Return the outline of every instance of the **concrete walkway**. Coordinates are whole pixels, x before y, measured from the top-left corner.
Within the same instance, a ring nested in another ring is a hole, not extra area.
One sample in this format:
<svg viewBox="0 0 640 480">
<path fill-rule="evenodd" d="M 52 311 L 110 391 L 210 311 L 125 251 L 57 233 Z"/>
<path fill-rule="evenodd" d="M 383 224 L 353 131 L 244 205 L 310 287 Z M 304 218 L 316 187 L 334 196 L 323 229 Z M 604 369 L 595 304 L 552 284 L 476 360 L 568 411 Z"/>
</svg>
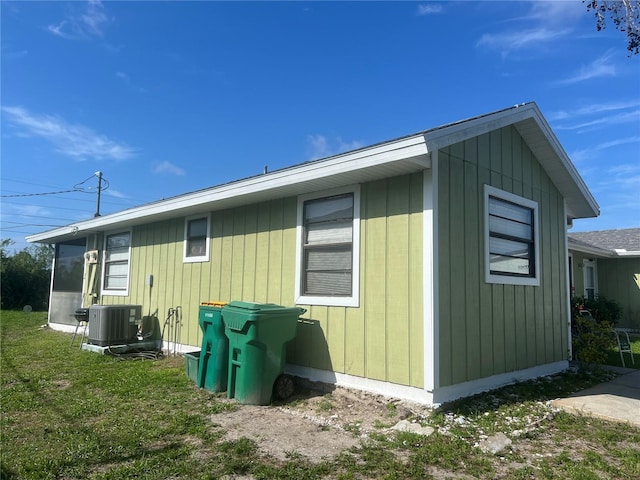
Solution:
<svg viewBox="0 0 640 480">
<path fill-rule="evenodd" d="M 569 397 L 556 400 L 552 403 L 557 407 L 567 411 L 576 412 L 603 418 L 608 420 L 624 422 L 640 427 L 640 370 L 626 369 L 619 369 L 621 374 L 613 380 L 576 393 Z"/>
</svg>

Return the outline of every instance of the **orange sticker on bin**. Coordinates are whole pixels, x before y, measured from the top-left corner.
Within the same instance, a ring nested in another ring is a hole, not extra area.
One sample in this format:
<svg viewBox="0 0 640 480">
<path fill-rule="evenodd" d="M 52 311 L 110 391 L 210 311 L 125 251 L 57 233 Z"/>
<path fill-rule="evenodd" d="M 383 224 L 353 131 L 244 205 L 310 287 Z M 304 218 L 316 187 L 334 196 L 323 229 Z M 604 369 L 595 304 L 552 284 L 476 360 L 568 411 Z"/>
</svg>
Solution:
<svg viewBox="0 0 640 480">
<path fill-rule="evenodd" d="M 200 303 L 203 306 L 210 306 L 221 307 L 227 305 L 228 302 L 216 301 L 212 301 L 206 302 L 204 301 Z"/>
</svg>

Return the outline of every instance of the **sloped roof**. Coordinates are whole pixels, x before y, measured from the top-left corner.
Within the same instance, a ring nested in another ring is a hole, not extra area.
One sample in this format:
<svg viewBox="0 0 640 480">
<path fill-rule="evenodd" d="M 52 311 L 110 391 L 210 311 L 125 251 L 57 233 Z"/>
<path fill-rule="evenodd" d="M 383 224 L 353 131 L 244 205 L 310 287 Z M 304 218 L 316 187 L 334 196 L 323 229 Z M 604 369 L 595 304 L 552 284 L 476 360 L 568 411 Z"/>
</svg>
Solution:
<svg viewBox="0 0 640 480">
<path fill-rule="evenodd" d="M 640 255 L 640 228 L 630 228 L 628 229 L 618 229 L 584 232 L 577 232 L 568 234 L 570 248 L 580 251 L 584 251 L 590 249 L 596 249 L 601 250 L 603 255 L 610 256 Z"/>
<path fill-rule="evenodd" d="M 162 200 L 54 229 L 26 237 L 29 242 L 54 243 L 73 238 L 77 235 L 125 228 L 146 223 L 218 210 L 290 196 L 415 172 L 431 167 L 431 153 L 447 146 L 511 125 L 516 128 L 565 199 L 567 215 L 570 219 L 594 217 L 600 213 L 598 205 L 535 103 L 531 102 L 460 121 L 338 155 L 299 164 L 287 168 Z"/>
</svg>

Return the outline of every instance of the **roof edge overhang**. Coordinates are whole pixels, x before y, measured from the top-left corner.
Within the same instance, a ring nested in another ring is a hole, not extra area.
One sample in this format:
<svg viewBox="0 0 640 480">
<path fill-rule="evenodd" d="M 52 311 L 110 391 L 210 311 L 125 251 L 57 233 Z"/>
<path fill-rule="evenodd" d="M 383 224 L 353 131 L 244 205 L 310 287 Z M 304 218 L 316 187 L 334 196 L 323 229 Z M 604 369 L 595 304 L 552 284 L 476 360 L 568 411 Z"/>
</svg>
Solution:
<svg viewBox="0 0 640 480">
<path fill-rule="evenodd" d="M 68 225 L 25 237 L 29 243 L 55 243 L 73 238 L 79 235 L 112 230 L 183 215 L 219 210 L 253 202 L 261 202 L 280 197 L 297 195 L 380 178 L 423 170 L 431 167 L 431 159 L 422 134 L 416 134 L 343 154 L 305 163 L 257 176 L 197 191 Z"/>
<path fill-rule="evenodd" d="M 577 242 L 570 237 L 568 239 L 568 249 L 574 251 L 591 255 L 601 258 L 631 258 L 640 257 L 640 251 L 629 251 L 621 249 L 617 249 L 611 250 L 586 244 L 583 242 Z"/>
<path fill-rule="evenodd" d="M 600 210 L 598 204 L 547 122 L 535 102 L 530 102 L 484 116 L 430 131 L 425 134 L 425 139 L 430 150 L 442 148 L 510 125 L 514 125 L 565 199 L 567 206 L 567 215 L 569 219 L 598 217 Z"/>
<path fill-rule="evenodd" d="M 602 258 L 606 258 L 614 256 L 614 252 L 609 250 L 585 244 L 581 242 L 577 242 L 570 237 L 568 237 L 567 245 L 569 250 L 591 255 Z"/>
<path fill-rule="evenodd" d="M 74 238 L 80 235 L 114 230 L 171 218 L 234 207 L 249 203 L 267 201 L 275 198 L 293 196 L 423 170 L 431 167 L 431 152 L 482 134 L 511 125 L 516 127 L 565 199 L 569 219 L 596 217 L 599 213 L 599 207 L 536 105 L 532 102 L 436 128 L 338 155 L 297 165 L 265 174 L 185 194 L 107 215 L 87 220 L 26 237 L 27 242 L 53 243 Z"/>
</svg>

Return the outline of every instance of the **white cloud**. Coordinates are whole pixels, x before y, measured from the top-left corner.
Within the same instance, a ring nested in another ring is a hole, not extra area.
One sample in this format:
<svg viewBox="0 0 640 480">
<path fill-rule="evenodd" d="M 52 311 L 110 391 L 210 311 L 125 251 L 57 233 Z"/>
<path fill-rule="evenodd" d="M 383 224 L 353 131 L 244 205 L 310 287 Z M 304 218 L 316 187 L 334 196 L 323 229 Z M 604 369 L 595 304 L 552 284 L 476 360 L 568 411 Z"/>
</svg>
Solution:
<svg viewBox="0 0 640 480">
<path fill-rule="evenodd" d="M 8 122 L 16 127 L 20 135 L 30 137 L 37 137 L 48 141 L 54 146 L 56 151 L 77 160 L 93 159 L 98 160 L 125 160 L 134 156 L 136 152 L 126 144 L 115 142 L 104 135 L 100 134 L 85 126 L 70 124 L 58 116 L 32 113 L 21 107 L 10 107 L 6 106 L 1 108 L 6 117 Z"/>
<path fill-rule="evenodd" d="M 324 136 L 319 134 L 307 135 L 307 141 L 310 147 L 310 159 L 316 159 L 331 156 L 340 153 L 361 148 L 364 144 L 359 141 L 353 141 L 349 142 L 345 141 L 340 137 L 337 137 L 333 142 L 329 140 Z"/>
<path fill-rule="evenodd" d="M 531 7 L 528 18 L 535 20 L 545 25 L 565 25 L 574 19 L 579 19 L 583 18 L 585 14 L 584 7 L 581 2 L 569 1 L 555 1 L 544 0 L 540 1 L 535 1 L 531 2 Z"/>
<path fill-rule="evenodd" d="M 115 190 L 109 187 L 107 191 L 103 191 L 105 195 L 121 199 L 127 199 L 131 198 L 128 195 L 117 190 Z"/>
<path fill-rule="evenodd" d="M 561 110 L 552 112 L 547 116 L 551 120 L 562 120 L 579 116 L 585 116 L 607 112 L 622 110 L 633 108 L 640 107 L 640 99 L 620 102 L 598 103 L 584 106 L 571 111 Z"/>
<path fill-rule="evenodd" d="M 418 5 L 417 15 L 422 16 L 434 14 L 438 14 L 443 12 L 443 8 L 441 4 L 436 4 L 430 3 L 432 4 L 424 4 Z"/>
<path fill-rule="evenodd" d="M 543 27 L 525 30 L 504 32 L 495 34 L 483 34 L 475 45 L 478 47 L 486 47 L 490 49 L 501 51 L 502 55 L 504 56 L 513 51 L 541 45 L 566 36 L 571 31 L 567 29 L 554 30 Z"/>
<path fill-rule="evenodd" d="M 104 8 L 100 0 L 89 0 L 86 11 L 81 16 L 81 20 L 87 31 L 93 35 L 102 37 L 104 29 L 110 22 L 110 20 L 105 13 Z"/>
<path fill-rule="evenodd" d="M 181 168 L 167 161 L 164 161 L 154 167 L 153 172 L 157 174 L 166 174 L 164 173 L 180 176 L 185 176 L 186 172 Z"/>
<path fill-rule="evenodd" d="M 116 71 L 116 76 L 121 79 L 128 82 L 129 78 L 127 74 L 123 72 L 118 71 L 117 73 Z"/>
<path fill-rule="evenodd" d="M 558 130 L 583 130 L 587 129 L 591 130 L 595 127 L 601 127 L 620 124 L 636 122 L 640 122 L 640 110 L 637 109 L 629 112 L 625 112 L 607 116 L 601 116 L 595 119 L 585 121 L 571 125 L 560 125 L 553 128 Z"/>
<path fill-rule="evenodd" d="M 640 143 L 640 136 L 631 136 L 633 137 L 628 137 L 616 139 L 604 142 L 588 148 L 578 150 L 572 153 L 571 157 L 575 163 L 581 163 L 594 157 L 597 152 L 623 145 L 626 145 L 636 143 Z M 627 171 L 631 167 L 636 169 L 640 169 L 640 166 L 636 165 L 620 165 L 610 169 L 611 172 L 624 170 Z"/>
<path fill-rule="evenodd" d="M 103 37 L 106 29 L 112 20 L 108 17 L 100 0 L 90 0 L 83 12 L 78 15 L 70 15 L 65 19 L 56 24 L 51 24 L 46 28 L 49 32 L 59 37 L 72 40 L 83 39 L 94 37 Z"/>
<path fill-rule="evenodd" d="M 503 23 L 508 24 L 508 28 L 485 33 L 476 41 L 476 46 L 500 52 L 502 56 L 506 57 L 515 51 L 539 49 L 557 40 L 567 37 L 572 31 L 574 23 L 584 16 L 583 7 L 579 2 L 557 1 L 534 1 L 529 3 L 530 7 L 525 15 L 514 17 Z"/>
<path fill-rule="evenodd" d="M 586 66 L 582 66 L 579 71 L 568 77 L 555 83 L 562 85 L 570 85 L 593 79 L 594 78 L 616 76 L 616 68 L 610 60 L 612 55 L 612 51 L 609 51 Z"/>
</svg>

